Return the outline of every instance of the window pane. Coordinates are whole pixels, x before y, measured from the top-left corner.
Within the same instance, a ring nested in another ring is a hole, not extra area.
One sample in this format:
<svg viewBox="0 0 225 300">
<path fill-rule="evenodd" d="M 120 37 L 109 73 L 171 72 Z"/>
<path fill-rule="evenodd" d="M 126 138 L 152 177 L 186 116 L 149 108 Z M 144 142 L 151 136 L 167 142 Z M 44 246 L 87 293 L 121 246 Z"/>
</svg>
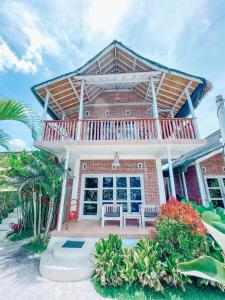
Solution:
<svg viewBox="0 0 225 300">
<path fill-rule="evenodd" d="M 212 202 L 214 205 L 214 207 L 220 207 L 224 208 L 224 204 L 223 200 L 213 200 Z"/>
<path fill-rule="evenodd" d="M 98 202 L 97 201 L 97 191 L 95 190 L 85 190 L 84 201 Z"/>
<path fill-rule="evenodd" d="M 113 189 L 103 189 L 103 200 L 113 200 Z"/>
<path fill-rule="evenodd" d="M 97 204 L 89 204 L 85 203 L 84 206 L 83 214 L 86 215 L 96 215 L 97 213 Z"/>
<path fill-rule="evenodd" d="M 209 189 L 209 193 L 211 198 L 222 198 L 221 192 L 220 189 Z"/>
<path fill-rule="evenodd" d="M 207 181 L 208 187 L 219 187 L 219 182 L 217 178 L 207 178 Z"/>
<path fill-rule="evenodd" d="M 103 177 L 103 187 L 113 187 L 113 177 Z"/>
<path fill-rule="evenodd" d="M 125 189 L 117 189 L 117 200 L 127 200 L 127 190 Z"/>
<path fill-rule="evenodd" d="M 117 177 L 116 180 L 116 186 L 119 187 L 127 187 L 127 178 L 125 177 Z"/>
<path fill-rule="evenodd" d="M 123 212 L 127 212 L 128 211 L 127 204 L 126 202 L 120 202 L 122 203 L 118 202 L 118 204 L 122 204 L 123 210 Z"/>
<path fill-rule="evenodd" d="M 140 187 L 141 185 L 140 181 L 140 177 L 131 177 L 130 180 L 130 187 Z"/>
<path fill-rule="evenodd" d="M 85 178 L 85 188 L 98 188 L 98 178 Z"/>
<path fill-rule="evenodd" d="M 225 178 L 221 179 L 223 180 L 223 183 L 225 187 Z"/>
<path fill-rule="evenodd" d="M 138 202 L 132 202 L 131 205 L 131 212 L 139 212 L 139 205 L 142 203 Z"/>
<path fill-rule="evenodd" d="M 141 200 L 142 199 L 141 196 L 141 189 L 131 189 L 131 200 Z"/>
</svg>

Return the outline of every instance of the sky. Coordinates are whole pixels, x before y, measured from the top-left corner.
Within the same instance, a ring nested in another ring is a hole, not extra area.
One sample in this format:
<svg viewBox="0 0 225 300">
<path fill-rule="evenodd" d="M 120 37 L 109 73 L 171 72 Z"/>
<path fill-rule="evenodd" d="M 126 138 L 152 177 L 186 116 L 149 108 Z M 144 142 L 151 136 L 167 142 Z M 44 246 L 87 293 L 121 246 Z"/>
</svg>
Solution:
<svg viewBox="0 0 225 300">
<path fill-rule="evenodd" d="M 33 107 L 41 114 L 42 108 L 29 89 L 34 85 L 65 73 L 72 71 L 81 66 L 101 50 L 113 40 L 117 39 L 138 53 L 152 60 L 173 68 L 206 78 L 212 83 L 213 89 L 204 98 L 196 111 L 200 128 L 201 138 L 206 136 L 219 128 L 216 113 L 215 96 L 221 94 L 225 96 L 225 0 L 172 0 L 53 0 L 19 1 L 1 0 L 0 11 L 0 97 L 7 97 L 19 100 Z M 32 149 L 32 139 L 29 130 L 23 125 L 12 122 L 0 121 L 0 127 L 7 129 L 12 137 L 11 143 L 11 150 Z"/>
</svg>

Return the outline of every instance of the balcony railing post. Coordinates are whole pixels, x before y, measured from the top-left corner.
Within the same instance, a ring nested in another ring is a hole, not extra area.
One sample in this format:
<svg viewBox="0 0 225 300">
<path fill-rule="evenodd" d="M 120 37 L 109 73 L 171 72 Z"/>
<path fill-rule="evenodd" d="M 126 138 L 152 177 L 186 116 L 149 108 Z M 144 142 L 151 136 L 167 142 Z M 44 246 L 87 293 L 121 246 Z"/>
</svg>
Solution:
<svg viewBox="0 0 225 300">
<path fill-rule="evenodd" d="M 79 120 L 77 124 L 77 135 L 76 137 L 78 141 L 81 139 L 82 122 L 81 122 L 83 119 L 83 103 L 84 87 L 84 80 L 82 80 L 81 85 L 80 98 L 79 115 Z"/>
<path fill-rule="evenodd" d="M 154 83 L 152 76 L 151 78 L 151 83 L 152 99 L 153 115 L 156 120 L 155 119 L 156 125 L 157 135 L 158 139 L 161 139 L 162 137 L 161 133 L 161 129 L 160 122 L 158 114 L 157 102 Z"/>
<path fill-rule="evenodd" d="M 190 111 L 191 115 L 193 119 L 194 130 L 195 132 L 196 138 L 200 139 L 200 134 L 199 130 L 196 116 L 193 105 L 190 95 L 188 88 L 186 86 L 185 91 L 186 96 Z"/>
</svg>

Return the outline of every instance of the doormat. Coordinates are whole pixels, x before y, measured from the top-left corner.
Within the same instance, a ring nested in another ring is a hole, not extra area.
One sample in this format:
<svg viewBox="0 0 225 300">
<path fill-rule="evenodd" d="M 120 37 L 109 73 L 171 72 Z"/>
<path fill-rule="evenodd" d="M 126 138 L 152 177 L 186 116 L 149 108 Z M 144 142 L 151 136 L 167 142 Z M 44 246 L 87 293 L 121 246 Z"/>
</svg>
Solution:
<svg viewBox="0 0 225 300">
<path fill-rule="evenodd" d="M 84 241 L 75 241 L 67 240 L 63 245 L 62 247 L 65 248 L 82 248 L 84 244 Z"/>
</svg>

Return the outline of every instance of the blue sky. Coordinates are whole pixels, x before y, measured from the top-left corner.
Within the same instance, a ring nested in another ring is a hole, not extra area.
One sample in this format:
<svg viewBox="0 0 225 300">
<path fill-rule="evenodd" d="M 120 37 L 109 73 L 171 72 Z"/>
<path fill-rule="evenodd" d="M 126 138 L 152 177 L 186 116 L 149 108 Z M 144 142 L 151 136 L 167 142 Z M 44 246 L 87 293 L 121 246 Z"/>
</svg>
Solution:
<svg viewBox="0 0 225 300">
<path fill-rule="evenodd" d="M 72 71 L 83 64 L 114 39 L 119 40 L 140 54 L 165 65 L 196 75 L 200 75 L 213 83 L 213 90 L 205 97 L 197 110 L 201 134 L 202 138 L 218 128 L 216 113 L 215 96 L 219 94 L 225 95 L 225 0 L 219 0 L 214 1 L 208 0 L 160 0 L 88 0 L 20 1 L 1 0 L 0 13 L 0 96 L 14 98 L 32 106 L 41 113 L 42 109 L 30 90 L 31 86 L 61 74 Z M 13 149 L 18 150 L 25 147 L 30 150 L 32 143 L 30 133 L 23 125 L 19 125 L 12 122 L 1 122 L 1 127 L 7 128 L 13 139 L 11 144 Z"/>
</svg>

